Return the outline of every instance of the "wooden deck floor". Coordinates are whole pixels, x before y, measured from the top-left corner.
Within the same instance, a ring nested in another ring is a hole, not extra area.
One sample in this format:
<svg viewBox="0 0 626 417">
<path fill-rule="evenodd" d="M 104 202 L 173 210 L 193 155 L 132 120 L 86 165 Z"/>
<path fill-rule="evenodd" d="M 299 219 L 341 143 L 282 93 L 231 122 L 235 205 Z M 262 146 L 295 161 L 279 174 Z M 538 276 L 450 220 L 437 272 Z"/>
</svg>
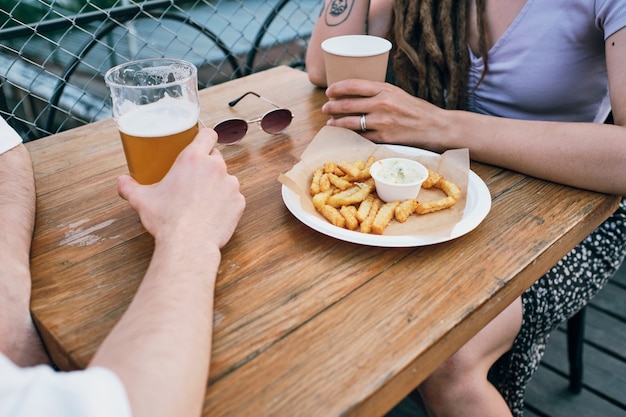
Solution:
<svg viewBox="0 0 626 417">
<path fill-rule="evenodd" d="M 587 308 L 585 332 L 583 388 L 582 393 L 574 394 L 568 390 L 569 367 L 567 358 L 565 325 L 552 335 L 540 368 L 529 384 L 527 391 L 525 417 L 626 417 L 626 262 L 619 272 L 593 300 Z M 410 400 L 406 399 L 387 415 L 387 417 L 423 417 L 424 413 Z"/>
</svg>

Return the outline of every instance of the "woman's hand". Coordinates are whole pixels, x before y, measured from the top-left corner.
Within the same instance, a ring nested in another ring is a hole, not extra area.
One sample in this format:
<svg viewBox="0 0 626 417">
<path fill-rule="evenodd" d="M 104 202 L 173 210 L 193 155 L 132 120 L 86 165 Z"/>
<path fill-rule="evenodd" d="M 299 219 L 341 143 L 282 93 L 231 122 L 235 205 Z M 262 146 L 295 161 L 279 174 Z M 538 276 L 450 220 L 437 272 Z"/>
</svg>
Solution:
<svg viewBox="0 0 626 417">
<path fill-rule="evenodd" d="M 323 105 L 322 112 L 332 118 L 326 124 L 354 130 L 373 142 L 403 144 L 438 151 L 445 149 L 445 138 L 444 131 L 447 124 L 446 111 L 425 101 L 410 95 L 400 88 L 390 84 L 363 80 L 352 79 L 334 83 L 325 91 L 329 101 Z M 365 115 L 366 132 L 362 130 L 361 115 Z"/>
</svg>

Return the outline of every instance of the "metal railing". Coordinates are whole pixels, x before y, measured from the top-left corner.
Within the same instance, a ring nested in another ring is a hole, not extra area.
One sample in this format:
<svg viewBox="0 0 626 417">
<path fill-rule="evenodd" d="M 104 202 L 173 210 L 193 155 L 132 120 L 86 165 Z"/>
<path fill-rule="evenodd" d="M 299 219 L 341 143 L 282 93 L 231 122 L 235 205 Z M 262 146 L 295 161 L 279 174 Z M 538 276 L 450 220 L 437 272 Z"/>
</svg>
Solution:
<svg viewBox="0 0 626 417">
<path fill-rule="evenodd" d="M 309 36 L 320 7 L 320 0 L 46 0 L 0 0 L 0 113 L 27 141 L 111 116 L 110 103 L 102 75 L 111 67 L 129 60 L 156 57 L 176 57 L 191 61 L 198 67 L 200 89 L 273 66 L 284 64 L 302 68 Z"/>
</svg>

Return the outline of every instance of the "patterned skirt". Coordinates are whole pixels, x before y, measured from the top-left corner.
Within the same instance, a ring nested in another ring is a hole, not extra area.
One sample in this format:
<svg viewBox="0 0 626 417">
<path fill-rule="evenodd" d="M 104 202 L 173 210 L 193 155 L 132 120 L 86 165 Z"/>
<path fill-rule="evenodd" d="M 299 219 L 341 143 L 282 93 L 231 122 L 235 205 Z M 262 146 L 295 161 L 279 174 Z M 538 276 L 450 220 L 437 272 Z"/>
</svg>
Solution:
<svg viewBox="0 0 626 417">
<path fill-rule="evenodd" d="M 519 417 L 523 416 L 525 389 L 531 377 L 538 368 L 551 332 L 558 327 L 585 306 L 618 270 L 626 253 L 626 199 L 623 199 L 615 213 L 563 258 L 522 295 L 523 317 L 521 329 L 515 341 L 512 349 L 497 361 L 490 371 L 489 378 L 506 400 L 514 416 Z"/>
</svg>

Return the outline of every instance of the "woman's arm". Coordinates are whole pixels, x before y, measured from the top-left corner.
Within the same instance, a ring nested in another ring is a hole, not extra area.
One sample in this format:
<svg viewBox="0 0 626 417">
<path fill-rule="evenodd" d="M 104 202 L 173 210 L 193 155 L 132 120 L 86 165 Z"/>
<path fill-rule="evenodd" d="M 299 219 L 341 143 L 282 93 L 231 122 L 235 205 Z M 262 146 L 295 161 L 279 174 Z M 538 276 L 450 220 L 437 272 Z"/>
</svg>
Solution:
<svg viewBox="0 0 626 417">
<path fill-rule="evenodd" d="M 342 116 L 352 114 L 366 114 L 368 131 L 362 135 L 376 142 L 405 144 L 437 151 L 465 147 L 469 148 L 472 159 L 506 168 L 559 183 L 596 191 L 626 196 L 626 86 L 626 27 L 608 38 L 606 42 L 610 92 L 615 125 L 514 120 L 481 115 L 463 111 L 446 111 L 412 96 L 392 85 L 358 80 L 350 80 L 336 83 L 326 91 L 331 100 L 322 107 L 323 112 L 332 117 L 329 124 L 359 131 L 360 125 L 359 116 Z M 367 97 L 338 100 L 347 95 Z"/>
</svg>

